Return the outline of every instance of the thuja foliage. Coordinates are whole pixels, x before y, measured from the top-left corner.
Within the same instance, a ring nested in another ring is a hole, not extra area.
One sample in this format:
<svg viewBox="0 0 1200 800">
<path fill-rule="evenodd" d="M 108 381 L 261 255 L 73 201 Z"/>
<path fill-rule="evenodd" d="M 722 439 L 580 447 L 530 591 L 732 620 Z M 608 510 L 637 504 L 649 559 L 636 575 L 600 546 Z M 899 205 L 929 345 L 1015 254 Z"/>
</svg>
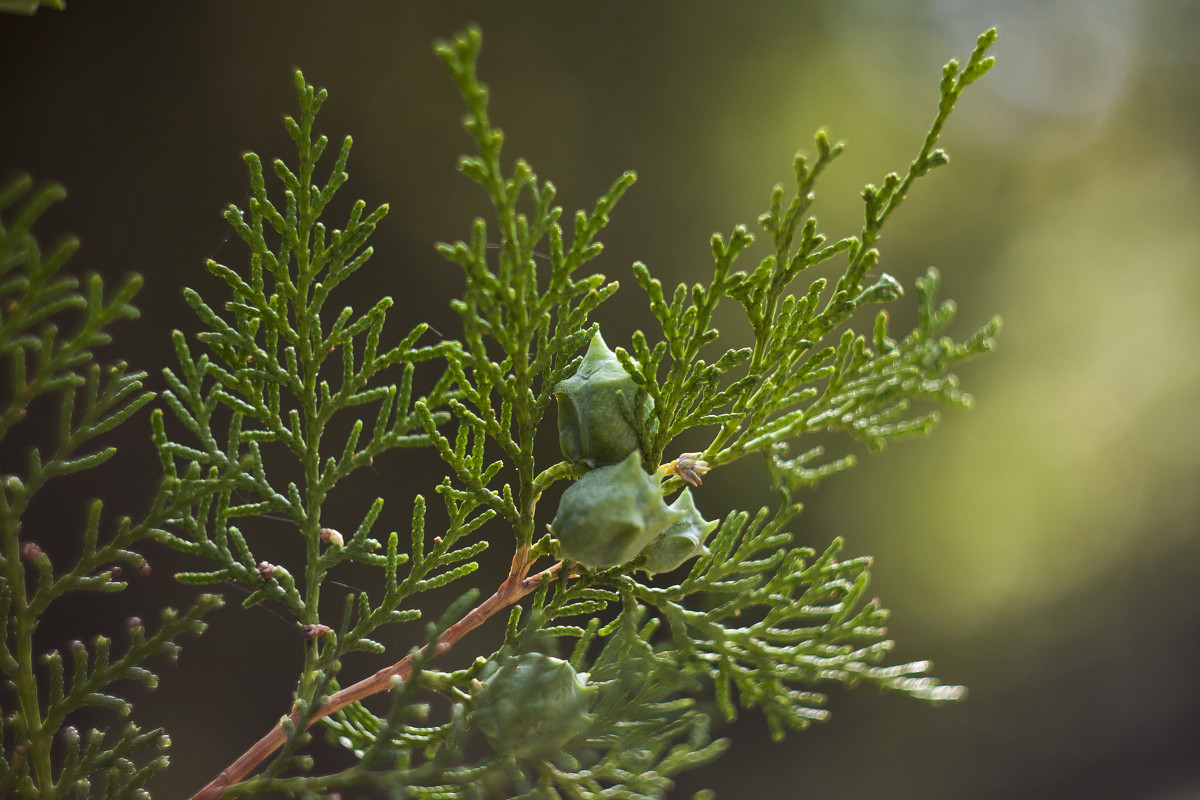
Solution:
<svg viewBox="0 0 1200 800">
<path fill-rule="evenodd" d="M 301 796 L 370 785 L 413 798 L 662 798 L 677 773 L 716 760 L 728 744 L 709 733 L 714 722 L 756 708 L 777 738 L 827 716 L 821 685 L 863 683 L 934 702 L 958 699 L 964 690 L 935 681 L 926 661 L 889 665 L 884 608 L 866 597 L 870 558 L 841 558 L 841 538 L 817 548 L 792 542 L 797 493 L 854 464 L 805 445 L 815 432 L 841 432 L 873 449 L 934 427 L 938 405 L 969 406 L 951 369 L 992 346 L 996 319 L 960 343 L 944 335 L 955 307 L 937 300 L 938 273 L 917 280 L 918 326 L 898 339 L 880 310 L 864 335 L 851 327 L 858 312 L 902 297 L 900 282 L 879 270 L 879 233 L 919 178 L 948 160 L 936 141 L 961 92 L 990 68 L 994 30 L 983 34 L 966 64 L 945 66 L 934 123 L 908 168 L 866 188 L 863 228 L 855 235 L 829 240 L 810 214 L 816 181 L 843 149 L 818 132 L 813 157 L 796 156 L 793 188 L 776 187 L 759 222 L 768 240 L 765 258 L 746 264 L 754 236 L 742 225 L 712 239 L 712 274 L 669 290 L 640 262 L 632 270 L 659 328 L 612 350 L 590 317 L 620 287 L 588 267 L 603 251 L 598 236 L 635 176 L 628 172 L 564 230 L 554 191 L 523 159 L 506 166 L 476 69 L 481 35 L 472 29 L 435 49 L 467 103 L 465 126 L 478 151 L 458 164 L 491 201 L 492 220 L 476 219 L 466 240 L 437 248 L 465 274 L 458 339 L 436 337 L 423 323 L 398 335 L 388 323 L 390 297 L 363 311 L 336 305 L 338 287 L 371 267 L 369 237 L 388 209 L 355 203 L 344 220 L 326 220 L 330 201 L 346 181 L 351 138 L 344 138 L 329 170 L 320 165 L 330 142 L 313 128 L 326 94 L 295 75 L 300 114 L 285 121 L 298 154 L 293 164 L 247 154 L 249 200 L 224 215 L 249 254 L 231 265 L 208 262 L 227 292 L 184 295 L 203 328 L 194 342 L 175 332 L 176 362 L 151 422 L 165 477 L 145 522 L 123 521 L 101 547 L 94 505 L 80 562 L 57 577 L 20 528 L 24 499 L 54 474 L 99 464 L 111 451 L 73 452 L 150 401 L 137 375 L 89 366 L 101 327 L 131 312 L 132 283 L 106 301 L 97 282 L 85 296 L 55 275 L 63 257 L 41 258 L 27 228 L 44 201 L 35 199 L 4 231 L 4 353 L 19 378 L 5 430 L 38 392 L 65 396 L 58 448 L 49 461 L 34 453 L 28 475 L 5 482 L 3 602 L 8 608 L 3 666 L 20 709 L 5 717 L 6 784 L 32 797 L 64 796 L 99 772 L 113 797 L 136 791 L 163 758 L 135 768 L 131 753 L 161 743 L 161 735 L 66 737 L 65 754 L 52 755 L 50 741 L 66 715 L 83 704 L 118 705 L 102 688 L 113 679 L 153 677 L 136 664 L 199 623 L 209 596 L 150 636 L 135 625 L 126 654 L 114 661 L 107 639 L 76 651 L 68 689 L 57 652 L 35 671 L 29 636 L 49 601 L 69 590 L 121 588 L 110 561 L 141 562 L 129 546 L 148 535 L 196 560 L 177 579 L 196 586 L 242 585 L 246 608 L 264 602 L 292 619 L 305 646 L 289 715 L 194 797 L 237 797 L 272 792 Z M 382 454 L 397 448 L 433 448 L 446 467 L 436 492 L 447 522 L 427 532 L 425 496 L 412 496 L 409 531 L 376 533 L 383 498 L 361 510 L 353 528 L 334 529 L 326 509 L 331 493 Z M 718 508 L 704 495 L 703 475 L 751 455 L 763 460 L 775 505 L 751 510 Z M 460 670 L 440 670 L 438 656 L 501 611 L 507 620 L 503 645 Z M 265 515 L 281 520 L 300 546 L 293 562 L 272 563 L 249 521 Z M 469 584 L 487 547 L 484 524 L 509 546 L 493 557 L 511 565 L 507 577 L 490 595 Z M 306 749 L 314 724 L 358 758 L 350 769 L 323 774 Z M 721 302 L 742 309 L 754 345 L 725 349 L 712 321 Z M 348 564 L 379 571 L 378 588 L 321 601 Z M 385 626 L 423 620 L 427 633 L 405 654 L 382 645 Z M 78 333 L 62 340 L 47 318 L 77 310 L 85 317 Z M 539 464 L 534 443 L 558 435 L 563 459 Z M 839 275 L 796 285 L 802 272 L 830 264 Z M 697 453 L 671 451 L 683 433 L 708 443 Z M 442 610 L 434 590 L 454 585 L 460 598 Z M 6 209 L 23 186 L 4 194 Z"/>
<path fill-rule="evenodd" d="M 153 689 L 158 679 L 145 662 L 155 656 L 175 654 L 179 635 L 203 631 L 202 615 L 221 604 L 217 596 L 203 595 L 183 614 L 167 608 L 154 630 L 132 617 L 119 641 L 100 635 L 88 642 L 73 641 L 63 650 L 36 652 L 34 636 L 41 620 L 58 601 L 80 592 L 115 592 L 126 587 L 122 571 L 146 572 L 148 564 L 131 546 L 155 534 L 185 506 L 212 489 L 202 480 L 164 480 L 143 519 L 106 521 L 101 502 L 95 500 L 82 515 L 77 556 L 55 565 L 41 544 L 59 543 L 61 532 L 25 528 L 22 521 L 31 505 L 40 501 L 58 478 L 98 468 L 116 454 L 97 440 L 155 398 L 143 388 L 145 373 L 129 371 L 122 361 L 105 367 L 96 362 L 96 350 L 110 341 L 109 326 L 138 314 L 130 303 L 142 283 L 136 276 L 107 294 L 99 276 L 92 275 L 84 284 L 61 271 L 78 243 L 66 238 L 44 251 L 31 229 L 44 210 L 64 194 L 56 184 L 33 189 L 31 179 L 21 176 L 0 187 L 0 355 L 8 374 L 8 387 L 0 404 L 0 445 L 37 405 L 58 403 L 56 436 L 28 453 L 24 471 L 3 476 L 0 493 L 0 673 L 4 678 L 3 758 L 0 762 L 0 796 L 30 798 L 78 796 L 142 797 L 146 780 L 167 764 L 162 753 L 171 743 L 161 730 L 143 732 L 133 723 L 109 732 L 93 729 L 82 735 L 70 722 L 86 709 L 106 709 L 126 717 L 131 704 L 113 692 L 113 683 L 131 681 Z"/>
</svg>

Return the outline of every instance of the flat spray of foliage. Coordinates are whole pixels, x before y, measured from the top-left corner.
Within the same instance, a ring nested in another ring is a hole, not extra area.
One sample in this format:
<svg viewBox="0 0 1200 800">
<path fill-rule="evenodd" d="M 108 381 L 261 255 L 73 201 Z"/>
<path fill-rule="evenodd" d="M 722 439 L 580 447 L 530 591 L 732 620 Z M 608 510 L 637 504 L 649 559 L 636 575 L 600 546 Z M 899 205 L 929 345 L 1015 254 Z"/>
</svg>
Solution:
<svg viewBox="0 0 1200 800">
<path fill-rule="evenodd" d="M 165 750 L 171 742 L 161 731 L 142 732 L 132 723 L 109 734 L 95 729 L 83 735 L 67 721 L 83 709 L 100 708 L 129 716 L 131 704 L 111 692 L 115 681 L 133 681 L 153 689 L 159 679 L 144 663 L 153 656 L 177 652 L 176 637 L 205 629 L 200 616 L 221 604 L 218 597 L 203 594 L 185 614 L 167 608 L 153 632 L 133 617 L 117 643 L 101 635 L 89 642 L 74 641 L 64 651 L 34 652 L 33 635 L 50 605 L 73 593 L 121 591 L 123 570 L 148 571 L 144 558 L 129 548 L 147 537 L 166 534 L 160 527 L 212 489 L 202 480 L 171 478 L 162 482 L 147 514 L 136 522 L 125 516 L 108 535 L 101 502 L 93 501 L 84 518 L 79 555 L 71 564 L 54 564 L 38 543 L 57 538 L 62 532 L 23 529 L 22 518 L 28 508 L 57 478 L 102 466 L 116 451 L 94 442 L 155 398 L 141 387 L 146 374 L 128 372 L 124 362 L 102 368 L 94 351 L 111 341 L 106 329 L 118 320 L 138 316 L 130 302 L 142 283 L 135 276 L 107 296 L 99 276 L 90 276 L 82 290 L 77 280 L 60 272 L 78 244 L 69 238 L 44 251 L 30 229 L 42 212 L 64 193 L 54 184 L 32 191 L 30 178 L 20 176 L 0 189 L 0 352 L 9 380 L 0 405 L 0 444 L 36 404 L 58 402 L 57 435 L 42 449 L 30 450 L 23 473 L 4 476 L 0 496 L 0 669 L 4 679 L 4 760 L 0 762 L 0 796 L 30 798 L 97 796 L 120 798 L 145 796 L 142 785 L 168 762 L 161 754 L 139 765 L 132 759 L 145 753 Z"/>
<path fill-rule="evenodd" d="M 224 215 L 250 254 L 240 266 L 208 265 L 230 290 L 221 298 L 185 293 L 204 329 L 196 343 L 174 334 L 178 365 L 163 372 L 168 386 L 151 420 L 165 478 L 142 522 L 121 521 L 101 545 L 99 502 L 89 514 L 79 563 L 55 570 L 20 521 L 29 497 L 58 474 L 96 467 L 113 453 L 85 445 L 151 400 L 140 375 L 91 363 L 109 322 L 132 314 L 133 281 L 107 299 L 95 279 L 83 294 L 58 273 L 70 245 L 42 256 L 28 228 L 55 190 L 46 190 L 12 211 L 28 182 L 13 184 L 1 194 L 0 350 L 15 379 L 0 416 L 0 438 L 42 394 L 61 396 L 59 440 L 2 487 L 5 704 L 3 788 L 21 797 L 87 796 L 89 779 L 112 797 L 134 796 L 164 756 L 135 767 L 134 753 L 166 744 L 161 732 L 78 735 L 64 720 L 86 704 L 129 709 L 105 688 L 115 679 L 155 680 L 140 662 L 203 626 L 198 617 L 219 602 L 209 595 L 150 634 L 135 623 L 120 654 L 105 638 L 72 647 L 68 681 L 59 652 L 33 657 L 30 635 L 48 604 L 69 591 L 123 589 L 113 562 L 142 563 L 130 546 L 149 536 L 195 558 L 197 568 L 176 577 L 189 585 L 244 585 L 246 606 L 268 602 L 293 619 L 306 647 L 289 716 L 195 796 L 314 795 L 346 787 L 381 786 L 413 798 L 662 798 L 676 773 L 717 759 L 728 743 L 710 736 L 709 698 L 726 721 L 757 708 L 776 738 L 827 716 L 820 684 L 867 684 L 934 702 L 958 699 L 964 691 L 927 677 L 928 662 L 887 665 L 886 611 L 866 596 L 870 558 L 840 559 L 841 539 L 817 549 L 793 544 L 794 493 L 854 464 L 813 447 L 789 454 L 810 433 L 840 431 L 876 450 L 892 439 L 929 432 L 938 417 L 933 405 L 969 406 L 950 369 L 991 347 L 996 319 L 961 343 L 944 336 L 955 307 L 936 300 L 937 272 L 917 281 L 919 322 L 904 338 L 893 338 L 882 310 L 865 336 L 847 326 L 857 311 L 899 299 L 902 286 L 878 268 L 880 231 L 918 179 L 948 159 L 935 143 L 960 93 L 989 69 L 994 30 L 983 34 L 965 66 L 945 66 L 935 121 L 908 169 L 864 190 L 864 223 L 858 234 L 830 241 L 810 215 L 816 181 L 843 149 L 818 133 L 813 156 L 794 159 L 794 189 L 776 187 L 760 220 L 769 254 L 740 270 L 754 238 L 744 226 L 712 238 L 712 277 L 668 291 L 641 262 L 633 270 L 660 328 L 609 352 L 589 316 L 619 288 L 587 267 L 603 250 L 597 238 L 635 175 L 623 174 L 590 211 L 578 211 L 564 234 L 553 188 L 520 159 L 506 169 L 476 68 L 481 36 L 473 29 L 436 49 L 469 106 L 465 126 L 479 151 L 458 164 L 492 201 L 494 220 L 476 220 L 467 241 L 438 247 L 465 274 L 460 341 L 441 340 L 421 324 L 398 336 L 387 323 L 390 297 L 363 311 L 333 305 L 339 285 L 370 265 L 369 236 L 388 210 L 358 204 L 332 229 L 322 215 L 345 180 L 351 139 L 343 140 L 323 180 L 316 176 L 329 141 L 312 130 L 325 95 L 295 75 L 301 114 L 285 121 L 299 155 L 293 166 L 248 155 L 250 202 Z M 387 450 L 435 447 L 447 471 L 437 490 L 447 527 L 426 532 L 426 496 L 413 497 L 409 532 L 375 533 L 383 499 L 363 509 L 354 530 L 333 530 L 322 513 L 332 490 Z M 378 635 L 385 626 L 426 618 L 425 591 L 468 582 L 487 546 L 479 531 L 486 522 L 512 532 L 509 577 L 487 598 L 472 589 L 430 621 L 418 648 L 389 656 Z M 776 507 L 746 511 L 710 507 L 700 477 L 754 453 L 765 461 Z M 460 671 L 439 671 L 437 656 L 501 610 L 508 615 L 504 646 Z M 244 520 L 265 514 L 288 521 L 306 556 L 295 564 L 270 563 L 258 556 Z M 380 590 L 350 593 L 331 619 L 321 591 L 347 561 L 381 570 Z M 303 749 L 319 720 L 331 740 L 354 752 L 355 767 L 321 776 Z M 711 321 L 722 302 L 741 308 L 755 340 L 752 347 L 723 350 Z M 554 429 L 558 404 L 568 460 L 539 465 L 533 443 Z M 677 436 L 699 428 L 708 442 L 702 453 L 666 455 Z M 636 497 L 637 520 L 596 515 L 617 495 Z M 801 273 L 830 261 L 841 275 L 793 288 Z M 566 488 L 562 509 L 539 508 L 539 498 Z M 388 700 L 373 713 L 361 701 L 382 692 Z M 65 337 L 57 319 L 81 317 Z M 432 377 L 417 395 L 417 369 Z"/>
</svg>

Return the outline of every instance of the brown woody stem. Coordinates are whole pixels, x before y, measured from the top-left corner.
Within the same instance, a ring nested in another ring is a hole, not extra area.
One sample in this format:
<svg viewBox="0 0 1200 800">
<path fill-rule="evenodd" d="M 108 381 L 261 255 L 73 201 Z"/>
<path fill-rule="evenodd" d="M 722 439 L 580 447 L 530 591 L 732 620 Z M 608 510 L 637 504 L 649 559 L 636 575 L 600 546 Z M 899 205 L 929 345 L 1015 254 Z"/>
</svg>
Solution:
<svg viewBox="0 0 1200 800">
<path fill-rule="evenodd" d="M 441 655 L 466 634 L 480 625 L 493 615 L 536 589 L 543 576 L 553 580 L 562 564 L 556 564 L 531 577 L 526 577 L 529 569 L 528 547 L 522 546 L 515 552 L 509 575 L 493 594 L 444 631 L 435 642 L 433 656 Z M 287 741 L 289 728 L 299 723 L 299 713 L 294 708 L 290 714 L 189 800 L 218 800 L 227 788 L 239 782 Z M 308 726 L 354 702 L 394 687 L 397 680 L 406 680 L 412 675 L 413 657 L 409 654 L 399 661 L 352 685 L 338 691 L 316 710 L 307 722 Z M 421 650 L 423 654 L 429 650 L 427 646 Z"/>
</svg>

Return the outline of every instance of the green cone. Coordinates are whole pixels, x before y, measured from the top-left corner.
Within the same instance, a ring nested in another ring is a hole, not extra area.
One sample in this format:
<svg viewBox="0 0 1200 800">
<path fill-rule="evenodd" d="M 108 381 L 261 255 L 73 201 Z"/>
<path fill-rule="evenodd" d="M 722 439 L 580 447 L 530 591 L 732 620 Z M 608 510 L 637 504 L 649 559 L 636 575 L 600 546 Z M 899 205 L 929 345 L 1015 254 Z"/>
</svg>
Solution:
<svg viewBox="0 0 1200 800">
<path fill-rule="evenodd" d="M 591 720 L 586 708 L 596 688 L 587 684 L 587 673 L 576 673 L 568 662 L 532 651 L 509 660 L 486 680 L 475 696 L 474 722 L 497 751 L 524 757 L 538 757 L 557 751 L 586 729 Z"/>
<path fill-rule="evenodd" d="M 644 549 L 646 559 L 641 568 L 649 574 L 654 574 L 674 570 L 691 558 L 708 552 L 703 542 L 718 526 L 718 522 L 705 520 L 697 510 L 690 490 L 685 488 L 676 500 L 669 507 L 672 511 L 682 513 L 684 517 L 668 527 Z"/>
<path fill-rule="evenodd" d="M 653 402 L 644 395 L 642 403 L 636 403 L 638 386 L 597 331 L 577 372 L 554 387 L 554 394 L 559 403 L 558 416 L 561 450 L 569 461 L 585 461 L 591 468 L 616 464 L 631 452 L 641 447 L 636 425 L 652 425 Z"/>
<path fill-rule="evenodd" d="M 550 533 L 559 541 L 559 556 L 592 568 L 612 567 L 627 562 L 671 525 L 684 517 L 684 512 L 672 510 L 662 501 L 659 477 L 647 473 L 641 468 L 641 451 L 634 451 L 618 464 L 591 470 L 563 493 Z"/>
</svg>

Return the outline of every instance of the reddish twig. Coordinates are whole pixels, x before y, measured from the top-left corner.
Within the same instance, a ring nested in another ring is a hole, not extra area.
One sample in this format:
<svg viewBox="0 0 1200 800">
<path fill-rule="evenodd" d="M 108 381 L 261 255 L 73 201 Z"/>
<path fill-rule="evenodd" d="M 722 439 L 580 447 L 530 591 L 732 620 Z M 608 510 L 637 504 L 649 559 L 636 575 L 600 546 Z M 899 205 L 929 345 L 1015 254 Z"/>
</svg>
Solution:
<svg viewBox="0 0 1200 800">
<path fill-rule="evenodd" d="M 466 634 L 480 625 L 497 612 L 533 591 L 544 576 L 555 578 L 562 564 L 556 564 L 528 578 L 528 547 L 521 547 L 515 553 L 509 575 L 493 594 L 444 631 L 435 642 L 433 656 L 441 655 Z M 290 714 L 189 800 L 218 800 L 227 788 L 239 782 L 286 742 L 289 728 L 294 728 L 300 720 L 298 711 L 294 708 Z M 413 657 L 409 654 L 399 661 L 352 685 L 338 691 L 316 710 L 307 722 L 308 726 L 354 702 L 394 687 L 397 681 L 407 680 L 412 675 Z M 428 645 L 421 652 L 428 653 Z"/>
</svg>

